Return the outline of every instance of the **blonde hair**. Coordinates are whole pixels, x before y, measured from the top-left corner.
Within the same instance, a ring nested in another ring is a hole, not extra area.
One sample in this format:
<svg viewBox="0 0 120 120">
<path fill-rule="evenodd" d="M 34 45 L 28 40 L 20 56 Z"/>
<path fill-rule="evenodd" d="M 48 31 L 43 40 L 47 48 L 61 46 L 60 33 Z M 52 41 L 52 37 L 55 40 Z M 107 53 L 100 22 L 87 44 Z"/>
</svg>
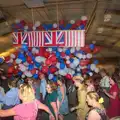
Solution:
<svg viewBox="0 0 120 120">
<path fill-rule="evenodd" d="M 28 84 L 22 84 L 19 88 L 20 95 L 21 95 L 23 100 L 27 102 L 28 101 L 29 102 L 34 100 L 35 98 L 35 92 L 32 86 Z"/>
<path fill-rule="evenodd" d="M 95 99 L 93 100 L 99 101 L 99 96 L 95 91 L 91 91 L 87 93 L 87 97 L 88 95 L 90 99 Z"/>
</svg>

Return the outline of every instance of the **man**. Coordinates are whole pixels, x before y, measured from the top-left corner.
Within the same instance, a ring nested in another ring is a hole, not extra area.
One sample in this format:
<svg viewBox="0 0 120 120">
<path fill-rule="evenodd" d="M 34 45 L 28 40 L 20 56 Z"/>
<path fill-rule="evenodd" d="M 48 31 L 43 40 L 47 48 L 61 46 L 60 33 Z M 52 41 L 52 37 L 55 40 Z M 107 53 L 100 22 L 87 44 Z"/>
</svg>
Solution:
<svg viewBox="0 0 120 120">
<path fill-rule="evenodd" d="M 106 70 L 105 69 L 101 69 L 100 72 L 100 74 L 102 78 L 100 81 L 100 85 L 101 91 L 100 92 L 100 96 L 104 98 L 104 103 L 103 104 L 106 109 L 109 105 L 109 97 L 105 95 L 103 91 L 101 90 L 106 89 L 108 92 L 110 88 L 109 78 L 110 79 L 108 75 L 107 74 Z"/>
</svg>

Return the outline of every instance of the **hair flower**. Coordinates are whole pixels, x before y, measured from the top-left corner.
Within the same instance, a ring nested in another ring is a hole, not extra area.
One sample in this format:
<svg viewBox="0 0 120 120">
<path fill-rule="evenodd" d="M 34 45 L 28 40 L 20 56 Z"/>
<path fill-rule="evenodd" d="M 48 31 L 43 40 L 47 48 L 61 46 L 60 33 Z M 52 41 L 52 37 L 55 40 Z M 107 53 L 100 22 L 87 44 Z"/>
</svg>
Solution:
<svg viewBox="0 0 120 120">
<path fill-rule="evenodd" d="M 101 97 L 99 100 L 100 105 L 101 104 L 104 103 L 104 99 Z"/>
</svg>

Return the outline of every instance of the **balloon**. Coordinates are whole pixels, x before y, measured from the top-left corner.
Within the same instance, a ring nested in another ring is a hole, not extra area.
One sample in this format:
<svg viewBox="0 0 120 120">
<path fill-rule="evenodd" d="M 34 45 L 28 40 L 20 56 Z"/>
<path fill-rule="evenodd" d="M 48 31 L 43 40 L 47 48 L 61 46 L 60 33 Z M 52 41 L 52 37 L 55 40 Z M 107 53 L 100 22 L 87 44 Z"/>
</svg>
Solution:
<svg viewBox="0 0 120 120">
<path fill-rule="evenodd" d="M 23 72 L 25 72 L 27 69 L 27 67 L 22 64 L 19 64 L 19 69 Z"/>
<path fill-rule="evenodd" d="M 53 25 L 53 28 L 57 28 L 58 26 L 55 22 Z"/>
<path fill-rule="evenodd" d="M 29 64 L 28 66 L 28 70 L 32 70 L 34 67 L 34 65 L 33 64 Z"/>
<path fill-rule="evenodd" d="M 22 78 L 25 78 L 25 75 L 23 73 Z"/>
<path fill-rule="evenodd" d="M 72 26 L 72 24 L 68 23 L 65 27 L 66 30 L 69 30 Z"/>
<path fill-rule="evenodd" d="M 14 67 L 12 66 L 8 68 L 8 73 L 10 74 L 11 72 L 11 75 L 14 71 Z"/>
<path fill-rule="evenodd" d="M 52 80 L 54 81 L 52 82 L 57 82 L 57 77 L 55 75 Z"/>
<path fill-rule="evenodd" d="M 38 74 L 34 74 L 33 77 L 34 79 L 38 79 L 39 75 L 38 77 Z"/>
<path fill-rule="evenodd" d="M 43 66 L 42 68 L 42 72 L 45 73 L 49 72 L 48 71 L 48 67 L 47 66 Z"/>
<path fill-rule="evenodd" d="M 0 63 L 3 63 L 4 61 L 4 57 L 0 57 Z"/>
<path fill-rule="evenodd" d="M 80 53 L 77 53 L 76 56 L 80 59 L 84 58 L 82 57 L 84 56 Z"/>
<path fill-rule="evenodd" d="M 94 72 L 95 71 L 97 73 L 99 73 L 99 68 L 95 68 Z"/>
<path fill-rule="evenodd" d="M 70 64 L 71 63 L 68 59 L 66 62 L 66 64 Z"/>
<path fill-rule="evenodd" d="M 53 67 L 51 67 L 50 70 L 51 73 L 55 73 L 57 70 L 57 68 Z"/>
<path fill-rule="evenodd" d="M 63 51 L 62 48 L 58 48 L 58 52 L 62 52 Z"/>
<path fill-rule="evenodd" d="M 24 26 L 24 29 L 27 30 L 28 30 L 28 26 Z"/>
<path fill-rule="evenodd" d="M 63 69 L 64 70 L 60 70 L 58 71 L 60 75 L 65 76 L 67 74 L 65 70 Z"/>
<path fill-rule="evenodd" d="M 41 21 L 36 21 L 35 23 L 35 27 L 39 27 L 41 23 L 39 22 Z"/>
<path fill-rule="evenodd" d="M 94 50 L 95 46 L 94 44 L 90 44 L 89 46 L 91 50 Z"/>
<path fill-rule="evenodd" d="M 68 49 L 65 51 L 66 55 L 70 55 L 71 53 L 70 54 L 70 49 Z"/>
<path fill-rule="evenodd" d="M 44 57 L 38 56 L 35 58 L 35 61 L 39 63 L 44 62 L 45 62 L 46 59 Z"/>
<path fill-rule="evenodd" d="M 20 23 L 20 21 L 21 20 L 17 19 L 15 21 L 16 24 Z"/>
<path fill-rule="evenodd" d="M 60 20 L 59 23 L 60 25 L 64 25 L 65 21 L 64 20 Z"/>
<path fill-rule="evenodd" d="M 16 64 L 20 64 L 22 61 L 22 60 L 18 58 L 15 60 Z"/>
<path fill-rule="evenodd" d="M 37 68 L 40 67 L 41 64 L 37 62 L 35 62 L 35 65 Z"/>
<path fill-rule="evenodd" d="M 9 61 L 10 63 L 14 63 L 12 62 L 15 60 L 11 59 Z"/>
<path fill-rule="evenodd" d="M 79 61 L 80 63 L 79 59 L 75 58 L 77 59 L 74 59 L 73 63 L 75 66 L 79 65 Z"/>
<path fill-rule="evenodd" d="M 32 75 L 36 73 L 36 68 L 35 68 L 31 70 L 31 73 Z"/>
<path fill-rule="evenodd" d="M 82 21 L 86 21 L 87 20 L 87 16 L 82 16 L 81 19 Z"/>
<path fill-rule="evenodd" d="M 56 52 L 56 57 L 59 57 L 60 56 L 60 52 Z"/>
<path fill-rule="evenodd" d="M 34 25 L 32 28 L 35 32 L 36 28 Z"/>
<path fill-rule="evenodd" d="M 22 50 L 27 51 L 28 51 L 28 46 L 25 44 L 22 45 Z"/>
<path fill-rule="evenodd" d="M 75 20 L 70 20 L 71 25 L 72 24 L 75 24 Z"/>
<path fill-rule="evenodd" d="M 100 62 L 98 60 L 94 60 L 93 64 L 94 63 L 96 65 Z"/>
<path fill-rule="evenodd" d="M 24 74 L 28 77 L 32 77 L 32 73 L 29 71 L 25 71 Z"/>
<path fill-rule="evenodd" d="M 61 52 L 61 56 L 63 59 L 66 55 L 64 52 Z"/>
<path fill-rule="evenodd" d="M 19 70 L 18 75 L 21 76 L 22 74 L 21 70 L 20 72 Z"/>
<path fill-rule="evenodd" d="M 54 74 L 51 74 L 48 76 L 49 80 L 52 80 L 54 76 L 52 75 Z"/>
<path fill-rule="evenodd" d="M 65 68 L 65 64 L 64 63 L 60 63 L 60 69 L 64 69 Z"/>
<path fill-rule="evenodd" d="M 11 54 L 10 56 L 13 60 L 14 59 L 16 58 L 15 54 Z"/>
<path fill-rule="evenodd" d="M 91 69 L 93 72 L 96 68 L 96 65 L 95 64 L 91 64 Z"/>
<path fill-rule="evenodd" d="M 46 59 L 47 58 L 50 56 L 50 53 L 46 51 L 45 51 L 44 55 Z"/>
<path fill-rule="evenodd" d="M 51 62 L 48 58 L 45 62 L 47 66 L 48 64 L 48 66 L 51 65 Z"/>
<path fill-rule="evenodd" d="M 93 58 L 92 57 L 92 54 L 90 53 L 88 53 L 86 57 L 89 59 Z"/>
</svg>

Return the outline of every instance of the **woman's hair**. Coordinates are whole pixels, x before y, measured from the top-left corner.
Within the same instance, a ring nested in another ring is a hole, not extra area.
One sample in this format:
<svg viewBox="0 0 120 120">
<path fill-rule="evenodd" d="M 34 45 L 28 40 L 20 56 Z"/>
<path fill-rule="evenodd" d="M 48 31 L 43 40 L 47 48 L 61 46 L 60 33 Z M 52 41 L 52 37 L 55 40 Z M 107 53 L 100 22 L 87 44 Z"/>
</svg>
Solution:
<svg viewBox="0 0 120 120">
<path fill-rule="evenodd" d="M 57 78 L 57 80 L 62 81 L 60 82 L 65 83 L 64 77 L 60 75 L 58 75 Z"/>
<path fill-rule="evenodd" d="M 103 73 L 108 74 L 106 70 L 104 68 L 100 70 L 100 73 Z"/>
<path fill-rule="evenodd" d="M 91 91 L 87 93 L 87 97 L 88 95 L 90 99 L 95 99 L 93 100 L 99 101 L 99 96 L 95 91 Z"/>
<path fill-rule="evenodd" d="M 47 84 L 51 87 L 52 91 L 56 90 L 57 89 L 57 85 L 53 82 L 52 81 L 48 81 L 48 83 Z"/>
<path fill-rule="evenodd" d="M 28 84 L 25 84 L 25 83 L 19 86 L 21 87 L 19 87 L 20 95 L 21 95 L 23 100 L 27 101 L 31 101 L 35 99 L 35 92 L 32 86 Z"/>
<path fill-rule="evenodd" d="M 13 87 L 17 87 L 17 80 L 16 79 L 14 80 L 10 80 L 8 81 L 8 85 L 13 88 Z"/>
</svg>

